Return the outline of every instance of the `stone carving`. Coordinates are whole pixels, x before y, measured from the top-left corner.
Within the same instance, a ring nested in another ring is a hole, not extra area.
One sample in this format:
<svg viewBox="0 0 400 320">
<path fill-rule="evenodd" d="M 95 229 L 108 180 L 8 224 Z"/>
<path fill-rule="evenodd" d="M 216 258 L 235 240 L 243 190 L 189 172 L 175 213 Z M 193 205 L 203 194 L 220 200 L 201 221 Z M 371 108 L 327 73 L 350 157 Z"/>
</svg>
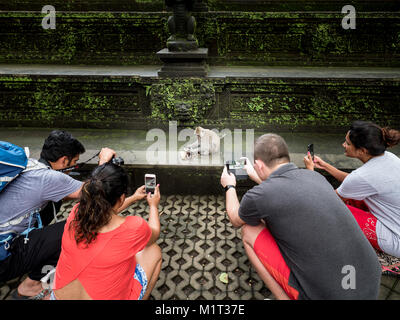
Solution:
<svg viewBox="0 0 400 320">
<path fill-rule="evenodd" d="M 174 107 L 175 114 L 174 115 L 176 120 L 183 121 L 187 121 L 191 119 L 193 105 L 191 103 L 187 103 L 179 102 L 180 103 L 176 103 Z"/>
<path fill-rule="evenodd" d="M 185 51 L 196 50 L 198 47 L 198 43 L 194 35 L 196 24 L 196 19 L 189 13 L 192 11 L 195 4 L 196 0 L 165 0 L 166 6 L 172 8 L 173 16 L 170 16 L 168 20 L 168 27 L 171 35 L 167 41 L 167 48 L 171 51 Z"/>
</svg>

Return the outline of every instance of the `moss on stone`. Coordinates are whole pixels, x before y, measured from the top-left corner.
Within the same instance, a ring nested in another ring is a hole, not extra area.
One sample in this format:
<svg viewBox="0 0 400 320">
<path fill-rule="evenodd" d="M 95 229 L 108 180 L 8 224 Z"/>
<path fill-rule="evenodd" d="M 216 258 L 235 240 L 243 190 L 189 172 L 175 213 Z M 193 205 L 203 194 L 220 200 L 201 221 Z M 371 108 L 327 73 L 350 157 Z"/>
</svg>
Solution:
<svg viewBox="0 0 400 320">
<path fill-rule="evenodd" d="M 200 46 L 209 48 L 209 63 L 229 65 L 293 65 L 392 66 L 400 66 L 398 57 L 400 45 L 399 15 L 389 12 L 369 13 L 361 12 L 357 14 L 357 30 L 343 30 L 341 26 L 342 13 L 337 12 L 203 12 L 194 14 L 197 20 L 196 36 Z M 57 12 L 56 30 L 43 30 L 41 26 L 42 12 L 0 12 L 0 40 L 2 44 L 0 51 L 0 63 L 107 64 L 127 65 L 160 64 L 155 52 L 165 47 L 169 34 L 166 21 L 171 12 Z"/>
<path fill-rule="evenodd" d="M 212 81 L 207 81 L 200 79 L 190 78 L 192 79 L 168 79 L 160 80 L 146 88 L 146 94 L 150 96 L 151 117 L 154 119 L 160 119 L 164 121 L 175 120 L 180 120 L 188 124 L 198 123 L 202 121 L 206 121 L 208 112 L 215 107 L 215 90 Z"/>
</svg>

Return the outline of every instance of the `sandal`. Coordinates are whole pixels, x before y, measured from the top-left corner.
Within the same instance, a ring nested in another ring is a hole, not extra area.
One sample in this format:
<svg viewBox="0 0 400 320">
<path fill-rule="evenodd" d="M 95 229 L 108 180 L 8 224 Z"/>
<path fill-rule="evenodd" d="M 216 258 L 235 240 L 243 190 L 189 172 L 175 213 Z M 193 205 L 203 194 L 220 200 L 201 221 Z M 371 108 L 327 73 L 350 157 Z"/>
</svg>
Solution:
<svg viewBox="0 0 400 320">
<path fill-rule="evenodd" d="M 38 294 L 34 296 L 26 296 L 19 294 L 17 288 L 11 295 L 12 300 L 41 300 L 49 294 L 52 292 L 48 289 L 45 289 L 43 290 Z"/>
<path fill-rule="evenodd" d="M 50 289 L 45 289 L 43 290 L 37 295 L 31 298 L 33 300 L 42 300 L 48 295 L 52 292 L 51 291 Z"/>
</svg>

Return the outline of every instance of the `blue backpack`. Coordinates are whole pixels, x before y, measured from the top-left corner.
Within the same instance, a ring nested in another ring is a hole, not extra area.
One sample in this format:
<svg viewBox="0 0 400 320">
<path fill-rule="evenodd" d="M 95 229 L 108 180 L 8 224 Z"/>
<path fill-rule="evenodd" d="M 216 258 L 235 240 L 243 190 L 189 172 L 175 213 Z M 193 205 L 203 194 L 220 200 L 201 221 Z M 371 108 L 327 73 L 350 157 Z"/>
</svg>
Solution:
<svg viewBox="0 0 400 320">
<path fill-rule="evenodd" d="M 8 142 L 0 141 L 0 193 L 12 181 L 20 175 L 23 171 L 39 169 L 47 166 L 35 163 L 30 167 L 29 164 L 29 149 L 25 149 Z M 10 255 L 8 251 L 11 243 L 16 235 L 15 233 L 12 232 L 0 235 L 0 262 Z M 38 208 L 29 213 L 29 225 L 27 229 L 20 234 L 25 235 L 24 244 L 29 240 L 28 235 L 31 230 L 35 229 L 35 227 L 31 227 L 32 219 L 35 216 L 38 222 L 38 228 L 42 228 L 42 224 Z"/>
<path fill-rule="evenodd" d="M 28 161 L 28 157 L 25 150 L 18 146 L 8 142 L 0 141 L 0 192 L 13 180 L 24 170 L 26 169 Z"/>
</svg>

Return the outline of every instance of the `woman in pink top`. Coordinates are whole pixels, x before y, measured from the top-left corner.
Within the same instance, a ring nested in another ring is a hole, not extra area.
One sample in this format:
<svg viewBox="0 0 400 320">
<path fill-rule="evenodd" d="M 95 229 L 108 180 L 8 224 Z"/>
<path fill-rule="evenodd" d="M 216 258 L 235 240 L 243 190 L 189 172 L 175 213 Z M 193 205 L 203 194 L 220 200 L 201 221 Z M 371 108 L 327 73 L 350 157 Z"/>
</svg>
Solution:
<svg viewBox="0 0 400 320">
<path fill-rule="evenodd" d="M 150 208 L 148 223 L 143 218 L 135 216 L 122 217 L 117 214 L 125 209 L 130 202 L 125 200 L 128 184 L 128 177 L 125 171 L 120 167 L 109 162 L 96 168 L 93 172 L 90 179 L 83 185 L 80 202 L 74 207 L 66 222 L 62 242 L 62 251 L 57 265 L 53 292 L 50 299 L 71 300 L 85 299 L 106 300 L 147 299 L 155 285 L 161 269 L 162 260 L 160 247 L 156 244 L 160 231 L 158 208 L 160 199 L 159 186 L 157 186 L 154 195 L 146 195 L 143 186 L 138 189 L 134 195 L 135 200 L 146 198 Z"/>
</svg>

